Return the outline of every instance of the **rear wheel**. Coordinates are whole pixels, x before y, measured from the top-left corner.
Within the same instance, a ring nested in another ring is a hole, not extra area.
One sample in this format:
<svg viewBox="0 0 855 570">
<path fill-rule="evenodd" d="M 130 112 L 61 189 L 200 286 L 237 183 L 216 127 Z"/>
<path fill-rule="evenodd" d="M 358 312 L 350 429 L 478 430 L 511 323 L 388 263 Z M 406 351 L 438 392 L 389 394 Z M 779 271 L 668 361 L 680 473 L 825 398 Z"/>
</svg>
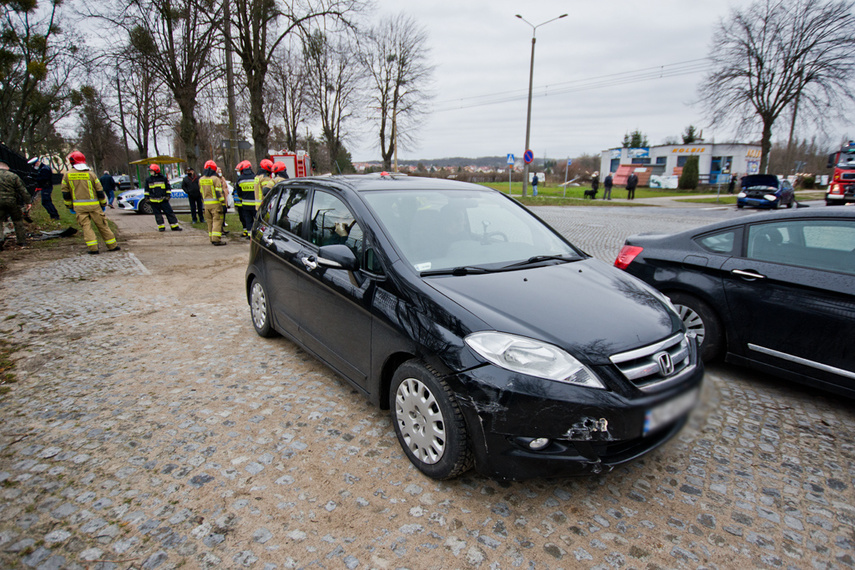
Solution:
<svg viewBox="0 0 855 570">
<path fill-rule="evenodd" d="M 439 480 L 455 478 L 472 467 L 472 455 L 469 447 L 466 425 L 459 407 L 449 386 L 433 371 L 419 361 L 412 360 L 403 364 L 394 374 L 390 388 L 390 409 L 398 440 L 410 461 L 427 476 Z"/>
<path fill-rule="evenodd" d="M 697 340 L 701 359 L 706 363 L 715 359 L 721 354 L 724 343 L 724 334 L 718 317 L 710 306 L 703 301 L 691 295 L 680 293 L 672 293 L 668 295 L 686 327 L 689 334 L 694 334 Z"/>
<path fill-rule="evenodd" d="M 252 321 L 256 332 L 262 337 L 269 338 L 276 334 L 272 326 L 268 299 L 263 286 L 257 279 L 253 279 L 250 290 L 250 306 Z"/>
</svg>

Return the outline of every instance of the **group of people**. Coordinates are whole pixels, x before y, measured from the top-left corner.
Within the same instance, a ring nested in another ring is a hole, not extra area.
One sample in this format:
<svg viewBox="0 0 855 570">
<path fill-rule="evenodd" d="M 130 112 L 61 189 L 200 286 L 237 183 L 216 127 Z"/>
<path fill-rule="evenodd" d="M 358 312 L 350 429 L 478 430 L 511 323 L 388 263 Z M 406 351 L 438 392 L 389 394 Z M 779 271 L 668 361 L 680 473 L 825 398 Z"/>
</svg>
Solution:
<svg viewBox="0 0 855 570">
<path fill-rule="evenodd" d="M 635 193 L 638 183 L 638 177 L 633 171 L 627 178 L 625 187 L 628 194 L 627 199 L 631 200 L 635 198 Z M 603 190 L 604 188 L 603 200 L 611 200 L 611 193 L 614 185 L 613 176 L 610 171 L 603 181 Z M 599 172 L 594 172 L 591 179 L 591 191 L 586 191 L 584 196 L 595 199 L 599 186 Z"/>
</svg>

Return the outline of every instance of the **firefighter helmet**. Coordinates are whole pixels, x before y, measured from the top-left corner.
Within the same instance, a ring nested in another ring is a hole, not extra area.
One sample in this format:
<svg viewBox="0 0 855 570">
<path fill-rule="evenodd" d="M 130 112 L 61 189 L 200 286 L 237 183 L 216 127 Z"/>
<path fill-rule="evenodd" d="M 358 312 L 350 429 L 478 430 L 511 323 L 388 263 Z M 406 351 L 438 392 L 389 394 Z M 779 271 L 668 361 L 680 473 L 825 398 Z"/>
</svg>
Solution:
<svg viewBox="0 0 855 570">
<path fill-rule="evenodd" d="M 204 165 L 204 168 L 216 171 L 218 168 L 216 163 L 212 160 L 208 160 Z"/>
<path fill-rule="evenodd" d="M 155 174 L 160 174 L 161 170 L 158 164 L 152 164 L 149 166 L 149 170 L 153 172 Z"/>
<path fill-rule="evenodd" d="M 243 161 L 237 164 L 236 169 L 238 171 L 242 171 L 246 169 L 250 169 L 251 165 L 250 161 L 246 160 Z"/>
<path fill-rule="evenodd" d="M 68 155 L 68 159 L 71 164 L 72 165 L 85 163 L 86 161 L 85 157 L 82 152 L 78 151 L 74 151 Z"/>
<path fill-rule="evenodd" d="M 264 159 L 260 161 L 259 166 L 262 169 L 266 171 L 271 172 L 273 171 L 273 162 L 268 159 Z"/>
<path fill-rule="evenodd" d="M 273 172 L 276 173 L 282 172 L 287 170 L 286 164 L 280 161 L 276 161 L 273 165 Z"/>
</svg>

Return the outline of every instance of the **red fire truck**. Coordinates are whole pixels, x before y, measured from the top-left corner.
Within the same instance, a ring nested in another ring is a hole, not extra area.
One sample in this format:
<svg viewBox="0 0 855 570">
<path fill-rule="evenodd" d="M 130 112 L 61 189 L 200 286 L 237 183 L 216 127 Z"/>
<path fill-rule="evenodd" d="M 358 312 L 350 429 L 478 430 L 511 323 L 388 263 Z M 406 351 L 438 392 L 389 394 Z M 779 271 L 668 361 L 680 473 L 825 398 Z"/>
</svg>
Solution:
<svg viewBox="0 0 855 570">
<path fill-rule="evenodd" d="M 825 199 L 827 205 L 842 205 L 848 203 L 855 203 L 855 141 L 850 141 L 845 147 L 829 156 L 828 167 L 834 169 L 833 176 L 829 184 Z"/>
<path fill-rule="evenodd" d="M 312 163 L 307 151 L 300 150 L 295 152 L 287 151 L 271 152 L 270 159 L 274 162 L 280 161 L 286 165 L 289 178 L 312 176 Z"/>
</svg>

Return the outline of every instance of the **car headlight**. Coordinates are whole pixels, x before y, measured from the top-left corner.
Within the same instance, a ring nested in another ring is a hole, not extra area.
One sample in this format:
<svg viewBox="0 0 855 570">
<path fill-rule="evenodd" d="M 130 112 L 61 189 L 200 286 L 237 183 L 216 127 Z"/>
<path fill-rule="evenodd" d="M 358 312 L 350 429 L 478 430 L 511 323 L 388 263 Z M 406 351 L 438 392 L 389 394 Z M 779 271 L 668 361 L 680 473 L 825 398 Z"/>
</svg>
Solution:
<svg viewBox="0 0 855 570">
<path fill-rule="evenodd" d="M 593 372 L 568 353 L 553 345 L 530 338 L 500 332 L 487 331 L 474 333 L 464 338 L 467 345 L 492 364 L 508 370 L 533 376 L 592 388 L 605 389 L 604 385 Z"/>
<path fill-rule="evenodd" d="M 747 194 L 745 192 L 741 192 L 736 196 L 739 198 L 743 198 L 747 197 Z"/>
<path fill-rule="evenodd" d="M 764 194 L 764 199 L 771 202 L 777 200 L 777 196 L 770 194 L 766 194 L 765 196 Z"/>
</svg>

